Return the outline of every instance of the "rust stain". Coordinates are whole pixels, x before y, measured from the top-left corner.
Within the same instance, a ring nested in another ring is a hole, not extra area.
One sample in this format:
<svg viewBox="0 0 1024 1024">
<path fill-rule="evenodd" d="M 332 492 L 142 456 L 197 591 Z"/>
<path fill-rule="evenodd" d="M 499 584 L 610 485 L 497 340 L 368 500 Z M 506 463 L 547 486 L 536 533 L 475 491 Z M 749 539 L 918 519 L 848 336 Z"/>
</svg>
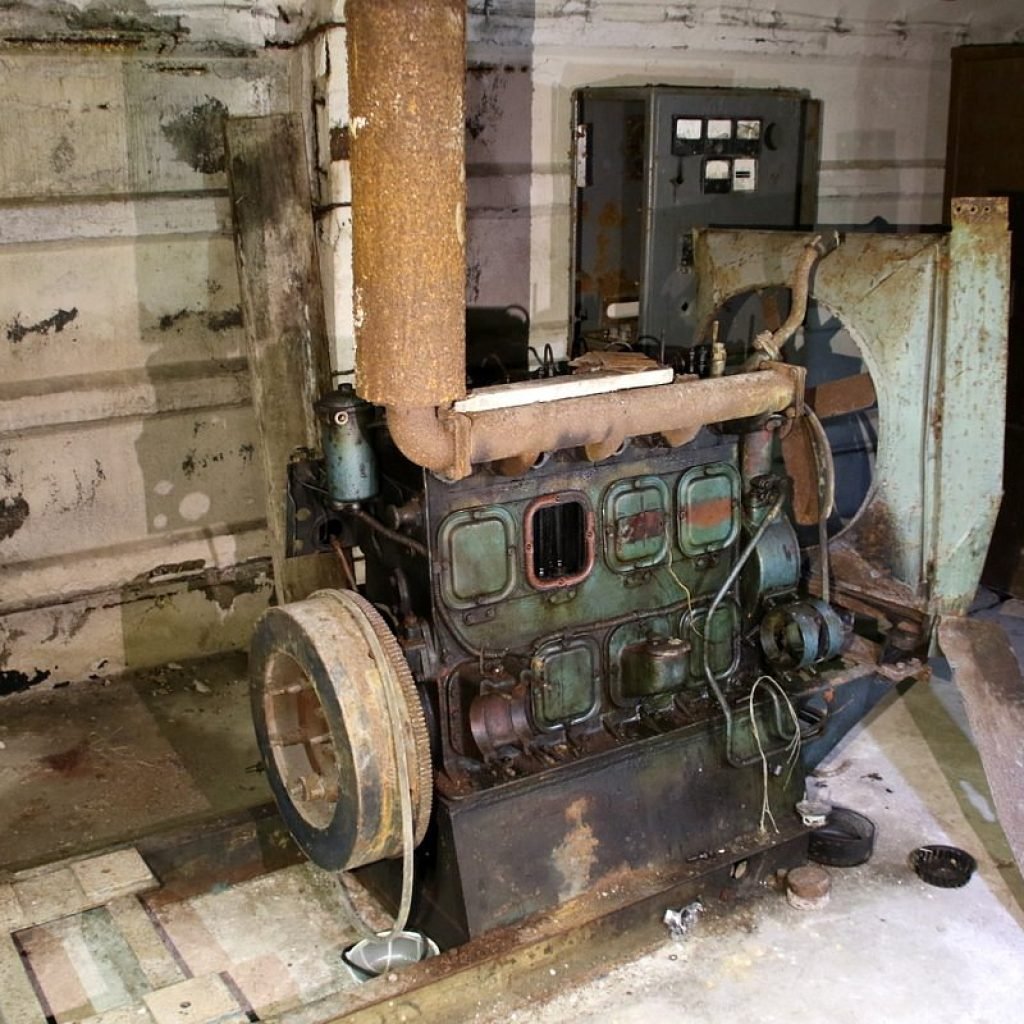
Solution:
<svg viewBox="0 0 1024 1024">
<path fill-rule="evenodd" d="M 608 201 L 602 207 L 598 216 L 598 224 L 603 228 L 613 228 L 621 226 L 624 219 L 622 210 L 619 203 L 612 201 Z"/>
<path fill-rule="evenodd" d="M 83 764 L 88 756 L 88 743 L 84 740 L 75 746 L 66 750 L 42 757 L 41 762 L 52 770 L 68 776 L 80 776 L 87 773 Z"/>
<path fill-rule="evenodd" d="M 592 872 L 597 863 L 598 842 L 585 818 L 589 808 L 589 801 L 582 796 L 565 809 L 565 818 L 568 828 L 566 836 L 552 854 L 553 865 L 562 878 L 559 894 L 561 900 L 569 899 L 586 891 L 590 885 Z"/>
<path fill-rule="evenodd" d="M 351 138 L 349 125 L 336 125 L 331 127 L 329 135 L 329 151 L 332 162 L 348 161 L 350 157 L 350 144 Z"/>
<path fill-rule="evenodd" d="M 664 513 L 660 510 L 650 510 L 633 515 L 620 520 L 619 527 L 619 537 L 625 542 L 640 542 L 654 538 L 661 538 L 664 533 Z"/>
<path fill-rule="evenodd" d="M 893 564 L 900 547 L 900 532 L 887 506 L 880 500 L 876 499 L 865 508 L 851 530 L 854 539 L 853 543 L 864 560 L 875 563 L 880 569 Z"/>
<path fill-rule="evenodd" d="M 715 528 L 725 521 L 732 518 L 733 512 L 733 506 L 730 498 L 718 498 L 711 500 L 689 504 L 683 511 L 691 529 L 703 530 Z"/>
</svg>

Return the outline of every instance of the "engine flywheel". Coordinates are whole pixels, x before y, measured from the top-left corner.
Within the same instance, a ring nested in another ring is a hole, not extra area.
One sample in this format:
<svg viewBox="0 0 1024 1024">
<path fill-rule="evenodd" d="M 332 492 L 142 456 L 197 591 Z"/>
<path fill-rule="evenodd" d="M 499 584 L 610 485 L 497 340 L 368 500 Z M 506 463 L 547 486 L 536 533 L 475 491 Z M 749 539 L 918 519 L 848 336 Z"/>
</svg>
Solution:
<svg viewBox="0 0 1024 1024">
<path fill-rule="evenodd" d="M 433 776 L 426 722 L 412 676 L 396 640 L 377 610 L 357 593 L 333 590 L 316 592 L 304 600 L 269 609 L 256 624 L 250 651 L 251 697 L 256 734 L 271 787 L 283 818 L 301 848 L 315 864 L 328 870 L 344 870 L 403 854 L 402 805 L 412 810 L 415 845 L 423 839 L 432 807 Z M 408 798 L 400 791 L 400 775 L 408 775 Z M 396 755 L 405 758 L 407 771 L 400 772 Z"/>
</svg>

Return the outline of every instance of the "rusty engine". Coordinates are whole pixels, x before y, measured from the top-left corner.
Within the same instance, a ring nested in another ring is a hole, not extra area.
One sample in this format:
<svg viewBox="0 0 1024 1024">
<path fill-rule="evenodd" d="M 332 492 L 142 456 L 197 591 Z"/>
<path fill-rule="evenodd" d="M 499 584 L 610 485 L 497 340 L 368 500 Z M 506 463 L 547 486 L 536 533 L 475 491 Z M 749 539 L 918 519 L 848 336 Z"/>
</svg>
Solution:
<svg viewBox="0 0 1024 1024">
<path fill-rule="evenodd" d="M 717 335 L 715 310 L 738 286 L 721 287 L 714 262 L 742 233 L 696 237 L 703 328 L 693 341 L 706 355 L 694 373 L 615 346 L 590 353 L 555 375 L 467 389 L 464 313 L 464 3 L 360 3 L 348 4 L 357 381 L 319 400 L 324 460 L 295 469 L 295 489 L 322 546 L 334 548 L 348 584 L 268 611 L 253 637 L 253 710 L 270 781 L 285 820 L 310 858 L 329 870 L 359 868 L 396 911 L 396 929 L 410 920 L 447 946 L 566 901 L 625 871 L 666 871 L 710 857 L 751 865 L 747 880 L 804 857 L 806 830 L 794 807 L 804 798 L 806 773 L 884 690 L 876 661 L 910 663 L 928 647 L 930 613 L 963 599 L 917 585 L 930 571 L 892 528 L 884 605 L 867 596 L 856 575 L 858 530 L 877 529 L 878 507 L 835 542 L 831 565 L 827 529 L 836 483 L 829 441 L 805 396 L 805 369 L 783 359 L 786 342 L 806 316 L 810 274 L 819 265 L 818 291 L 867 327 L 861 336 L 870 349 L 872 313 L 857 296 L 878 295 L 881 278 L 852 274 L 868 243 L 852 241 L 830 255 L 836 236 L 778 235 L 749 283 L 791 285 L 791 310 L 738 361 Z M 879 443 L 876 489 L 896 473 Z M 793 519 L 812 533 L 802 549 Z M 885 371 L 885 355 L 874 355 L 871 369 Z"/>
</svg>

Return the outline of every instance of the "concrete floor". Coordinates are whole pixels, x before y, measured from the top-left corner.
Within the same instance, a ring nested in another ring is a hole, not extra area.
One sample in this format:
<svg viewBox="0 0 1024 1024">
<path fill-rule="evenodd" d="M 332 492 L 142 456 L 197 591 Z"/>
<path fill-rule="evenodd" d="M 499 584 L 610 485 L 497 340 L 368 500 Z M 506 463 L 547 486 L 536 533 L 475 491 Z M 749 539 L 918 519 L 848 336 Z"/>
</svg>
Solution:
<svg viewBox="0 0 1024 1024">
<path fill-rule="evenodd" d="M 831 905 L 819 912 L 798 912 L 772 890 L 725 913 L 707 913 L 686 940 L 672 941 L 630 964 L 608 964 L 606 973 L 528 1010 L 467 1013 L 466 1019 L 482 1022 L 643 1022 L 682 1018 L 695 1022 L 792 1020 L 795 1016 L 844 1024 L 873 1021 L 992 1024 L 1020 1019 L 1019 993 L 1024 990 L 1024 887 L 998 825 L 955 687 L 939 662 L 934 680 L 888 699 L 822 766 L 819 778 L 832 800 L 869 814 L 879 829 L 875 856 L 866 866 L 834 872 Z M 249 722 L 243 659 L 230 657 L 4 701 L 0 732 L 0 868 L 55 859 L 74 851 L 100 848 L 150 831 L 265 802 L 268 796 Z M 154 913 L 191 975 L 206 969 L 231 978 L 245 1011 L 262 1016 L 348 982 L 338 968 L 338 953 L 347 940 L 307 868 L 278 872 L 242 886 L 228 886 Z M 45 975 L 48 962 L 92 964 L 95 949 L 109 950 L 102 910 L 23 938 L 22 945 Z M 924 842 L 949 842 L 966 848 L 979 860 L 979 871 L 963 890 L 939 890 L 921 883 L 906 865 L 909 851 Z M 75 1005 L 110 1008 L 139 998 L 144 989 L 128 957 L 124 971 L 94 972 L 101 995 L 73 990 L 53 1020 L 79 1020 Z M 1000 619 L 1024 654 L 1024 604 L 1010 601 L 976 614 Z M 295 935 L 281 931 L 284 909 L 295 919 Z"/>
<path fill-rule="evenodd" d="M 0 725 L 0 869 L 34 864 L 135 839 L 157 829 L 185 824 L 264 803 L 272 798 L 264 777 L 250 719 L 245 655 L 235 654 L 78 683 L 61 689 L 3 697 Z"/>
</svg>

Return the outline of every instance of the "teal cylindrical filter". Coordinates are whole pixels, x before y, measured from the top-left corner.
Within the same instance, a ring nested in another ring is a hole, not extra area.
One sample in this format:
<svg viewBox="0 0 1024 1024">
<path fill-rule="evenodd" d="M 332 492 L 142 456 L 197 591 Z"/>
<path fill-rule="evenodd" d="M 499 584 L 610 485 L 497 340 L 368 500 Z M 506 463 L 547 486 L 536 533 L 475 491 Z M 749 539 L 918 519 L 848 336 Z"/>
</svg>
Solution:
<svg viewBox="0 0 1024 1024">
<path fill-rule="evenodd" d="M 329 497 L 333 505 L 337 507 L 354 504 L 370 499 L 378 493 L 378 481 L 376 459 L 368 438 L 368 428 L 373 415 L 373 407 L 358 397 L 350 385 L 341 385 L 335 391 L 321 399 L 315 407 L 320 422 Z"/>
</svg>

